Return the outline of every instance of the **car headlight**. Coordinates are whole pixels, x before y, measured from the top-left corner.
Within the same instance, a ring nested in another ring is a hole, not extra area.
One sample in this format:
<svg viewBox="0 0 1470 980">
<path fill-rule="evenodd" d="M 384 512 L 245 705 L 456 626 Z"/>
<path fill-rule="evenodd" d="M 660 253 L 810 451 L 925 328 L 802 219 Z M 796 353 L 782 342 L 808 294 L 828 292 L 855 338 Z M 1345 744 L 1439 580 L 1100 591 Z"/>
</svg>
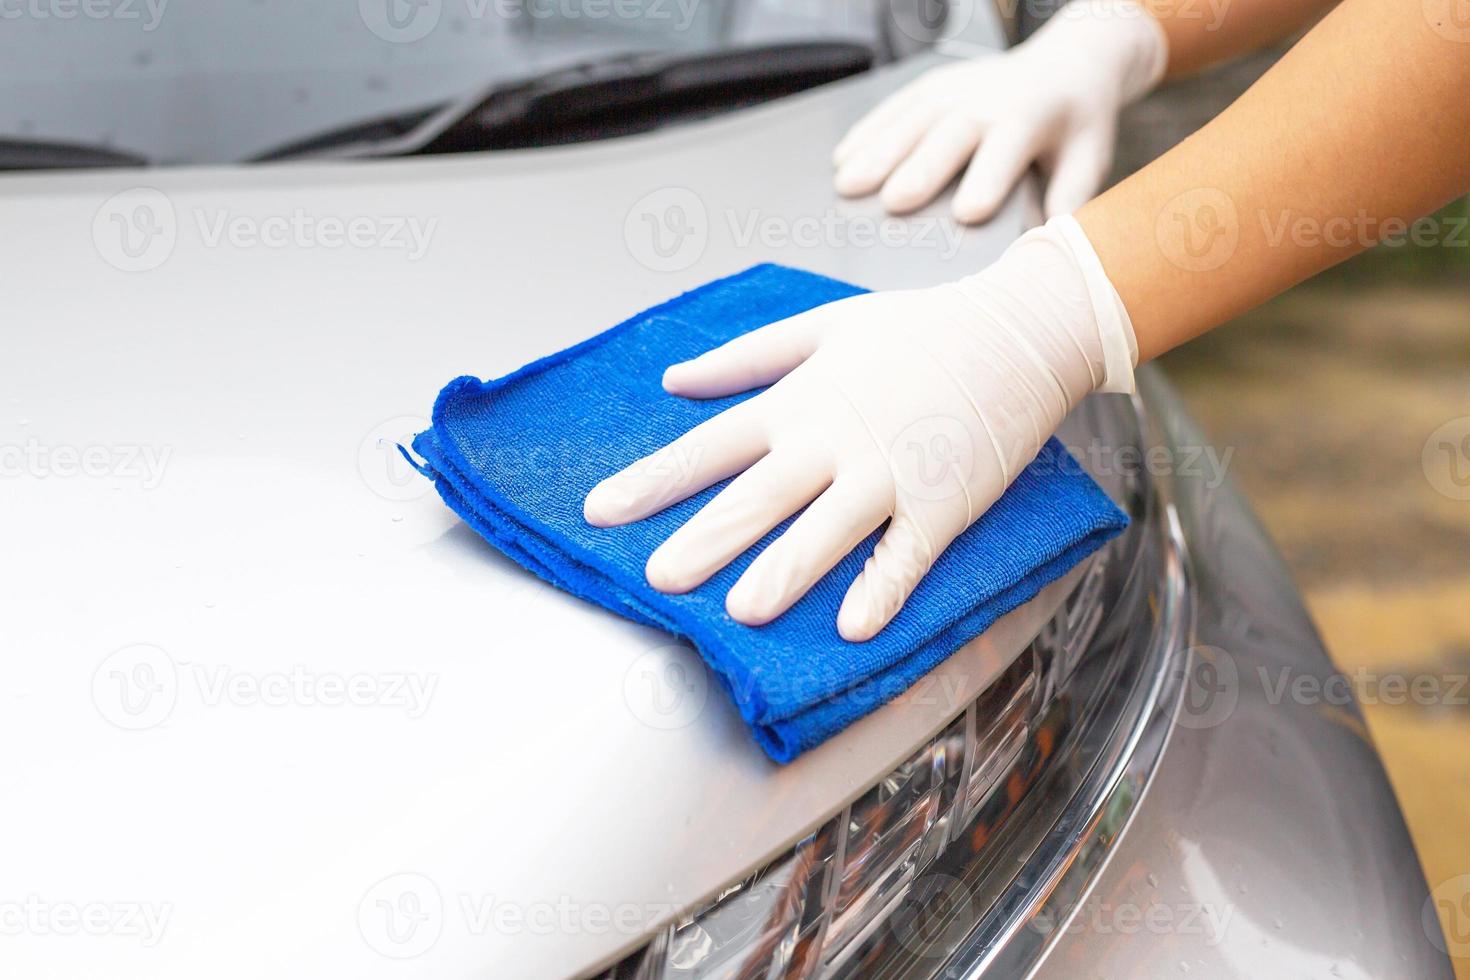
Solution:
<svg viewBox="0 0 1470 980">
<path fill-rule="evenodd" d="M 1178 687 L 1188 625 L 1182 544 L 1166 492 L 1139 473 L 1113 474 L 1111 490 L 1125 502 L 1135 520 L 1129 530 L 1093 557 L 1062 607 L 1004 673 L 931 741 L 782 855 L 661 932 L 603 976 L 609 980 L 738 980 L 848 976 L 922 978 L 945 973 L 1022 975 L 1043 953 L 1131 813 L 1163 745 Z M 1091 399 L 1069 427 L 1102 439 L 1141 441 L 1139 407 L 1124 400 Z"/>
</svg>

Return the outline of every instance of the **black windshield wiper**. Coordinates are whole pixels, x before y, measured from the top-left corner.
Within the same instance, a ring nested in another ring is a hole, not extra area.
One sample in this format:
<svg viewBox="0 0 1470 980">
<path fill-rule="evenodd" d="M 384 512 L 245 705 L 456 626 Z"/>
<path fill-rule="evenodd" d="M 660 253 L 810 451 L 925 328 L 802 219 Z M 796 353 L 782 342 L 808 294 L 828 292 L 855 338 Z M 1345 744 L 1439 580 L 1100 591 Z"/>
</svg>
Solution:
<svg viewBox="0 0 1470 980">
<path fill-rule="evenodd" d="M 5 137 L 0 137 L 0 171 L 148 166 L 149 161 L 133 154 L 106 147 L 79 143 Z"/>
<path fill-rule="evenodd" d="M 840 42 L 815 42 L 746 48 L 692 56 L 657 54 L 627 55 L 561 69 L 527 81 L 490 87 L 455 102 L 416 110 L 339 129 L 284 146 L 255 158 L 260 161 L 312 158 L 349 159 L 553 146 L 626 135 L 753 105 L 865 71 L 873 64 L 873 50 L 863 45 Z"/>
</svg>

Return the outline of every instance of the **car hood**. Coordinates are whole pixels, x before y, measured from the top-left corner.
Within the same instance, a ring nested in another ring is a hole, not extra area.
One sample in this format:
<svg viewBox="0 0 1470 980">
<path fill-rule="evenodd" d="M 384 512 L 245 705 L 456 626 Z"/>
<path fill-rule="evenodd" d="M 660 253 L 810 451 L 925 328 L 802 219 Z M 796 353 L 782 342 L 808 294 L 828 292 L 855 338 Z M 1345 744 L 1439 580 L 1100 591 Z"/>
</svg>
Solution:
<svg viewBox="0 0 1470 980">
<path fill-rule="evenodd" d="M 1 484 L 8 672 L 0 731 L 15 751 L 7 770 L 3 859 L 11 891 L 49 903 L 136 905 L 162 927 L 81 944 L 16 943 L 23 973 L 105 971 L 110 977 L 211 974 L 563 976 L 610 960 L 661 921 L 719 889 L 857 795 L 957 712 L 1034 634 L 1070 584 L 1066 579 L 971 643 L 918 687 L 785 768 L 769 763 L 687 648 L 545 586 L 482 544 L 397 457 L 392 443 L 422 427 L 439 386 L 457 375 L 499 376 L 701 282 L 771 260 L 877 288 L 923 286 L 982 267 L 1035 218 L 1034 199 L 1022 193 L 987 227 L 962 231 L 937 207 L 901 221 L 831 194 L 830 149 L 849 124 L 923 59 L 775 104 L 662 134 L 559 150 L 375 163 L 8 177 L 0 186 L 0 266 L 7 270 L 6 356 L 0 362 Z"/>
</svg>

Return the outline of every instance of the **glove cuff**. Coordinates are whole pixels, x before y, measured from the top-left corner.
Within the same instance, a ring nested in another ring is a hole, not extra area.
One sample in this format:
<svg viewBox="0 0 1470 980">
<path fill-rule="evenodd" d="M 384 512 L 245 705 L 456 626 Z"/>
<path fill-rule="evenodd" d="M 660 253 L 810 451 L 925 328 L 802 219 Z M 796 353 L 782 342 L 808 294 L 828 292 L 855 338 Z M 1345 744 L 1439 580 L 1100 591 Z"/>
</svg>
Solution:
<svg viewBox="0 0 1470 980">
<path fill-rule="evenodd" d="M 1135 390 L 1134 367 L 1137 362 L 1137 344 L 1130 317 L 1081 226 L 1070 216 L 1060 216 L 1018 238 L 994 264 L 951 285 L 976 313 L 975 324 L 984 331 L 1003 331 L 1041 369 L 1037 376 L 1051 379 L 1058 396 L 1054 425 L 1083 398 L 1093 391 L 1131 393 Z M 1037 381 L 1034 390 L 1052 387 Z"/>
<path fill-rule="evenodd" d="M 1052 219 L 1044 226 L 1045 230 L 1053 232 L 1066 246 L 1071 253 L 1084 282 L 1093 309 L 1103 356 L 1103 380 L 1097 387 L 1097 391 L 1133 394 L 1136 389 L 1134 370 L 1138 360 L 1137 340 L 1129 314 L 1081 226 L 1071 215 L 1063 215 Z"/>
</svg>

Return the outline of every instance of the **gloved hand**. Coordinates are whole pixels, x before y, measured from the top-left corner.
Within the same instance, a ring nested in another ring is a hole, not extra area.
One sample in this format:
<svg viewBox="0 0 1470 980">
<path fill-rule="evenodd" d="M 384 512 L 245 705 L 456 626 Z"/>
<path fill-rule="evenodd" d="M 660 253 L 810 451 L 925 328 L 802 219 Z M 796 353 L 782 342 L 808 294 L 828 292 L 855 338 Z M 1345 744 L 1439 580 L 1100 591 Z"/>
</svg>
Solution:
<svg viewBox="0 0 1470 980">
<path fill-rule="evenodd" d="M 696 587 L 791 515 L 806 508 L 786 532 L 759 554 L 726 596 L 726 609 L 736 621 L 758 626 L 780 615 L 868 535 L 888 520 L 889 526 L 841 605 L 836 627 L 848 641 L 868 640 L 890 621 L 944 548 L 992 505 L 1079 400 L 1092 390 L 1132 391 L 1136 344 L 1126 312 L 1080 227 L 1067 215 L 1021 237 L 996 263 L 975 276 L 933 288 L 862 295 L 829 304 L 751 332 L 666 372 L 663 386 L 671 393 L 699 399 L 773 385 L 594 487 L 584 502 L 585 518 L 594 525 L 611 526 L 639 520 L 731 476 L 737 477 L 651 555 L 646 570 L 649 583 L 662 592 L 681 593 Z"/>
<path fill-rule="evenodd" d="M 850 130 L 834 151 L 836 191 L 845 196 L 864 196 L 882 188 L 882 203 L 893 213 L 911 212 L 932 200 L 973 157 L 951 206 L 957 219 L 970 224 L 990 218 L 1031 163 L 1038 159 L 1051 174 L 1043 205 L 1048 216 L 1070 213 L 1095 195 L 1111 166 L 1119 110 L 1154 87 L 1163 75 L 1168 57 L 1166 37 L 1155 18 L 1133 0 L 1077 0 L 1066 5 L 1029 40 L 1006 52 L 930 70 L 878 105 Z"/>
</svg>

